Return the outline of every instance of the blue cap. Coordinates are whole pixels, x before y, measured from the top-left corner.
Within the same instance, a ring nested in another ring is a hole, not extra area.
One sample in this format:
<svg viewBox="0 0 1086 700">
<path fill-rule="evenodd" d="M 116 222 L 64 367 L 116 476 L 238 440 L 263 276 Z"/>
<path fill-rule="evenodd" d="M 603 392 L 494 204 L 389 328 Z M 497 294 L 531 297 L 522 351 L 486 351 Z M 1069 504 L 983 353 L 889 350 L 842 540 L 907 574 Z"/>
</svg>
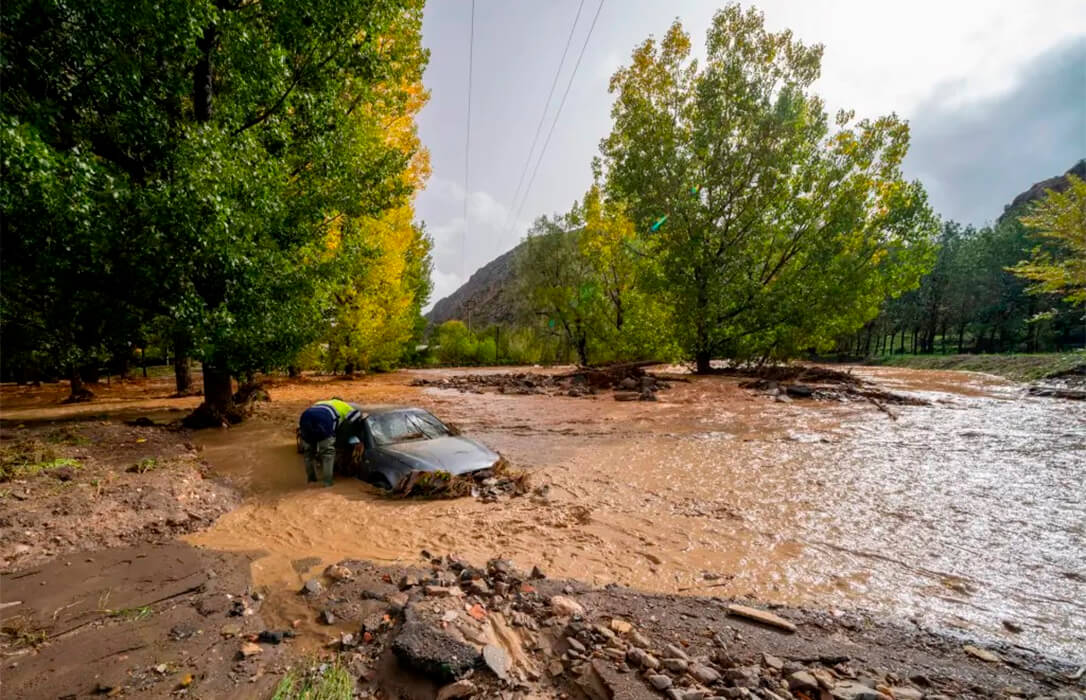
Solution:
<svg viewBox="0 0 1086 700">
<path fill-rule="evenodd" d="M 359 438 L 355 436 L 351 436 L 348 440 L 347 443 L 353 445 L 358 444 L 361 442 Z"/>
</svg>

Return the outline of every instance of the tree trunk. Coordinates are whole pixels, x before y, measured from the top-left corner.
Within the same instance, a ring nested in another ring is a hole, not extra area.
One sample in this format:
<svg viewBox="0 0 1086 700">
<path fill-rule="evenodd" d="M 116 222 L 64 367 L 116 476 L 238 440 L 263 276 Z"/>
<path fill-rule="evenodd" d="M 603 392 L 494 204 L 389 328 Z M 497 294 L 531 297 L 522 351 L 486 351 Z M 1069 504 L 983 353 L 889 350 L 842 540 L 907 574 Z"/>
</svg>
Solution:
<svg viewBox="0 0 1086 700">
<path fill-rule="evenodd" d="M 72 367 L 69 373 L 70 383 L 70 394 L 64 403 L 73 403 L 89 401 L 94 398 L 94 393 L 85 387 L 80 368 Z"/>
<path fill-rule="evenodd" d="M 344 371 L 347 376 L 353 375 L 355 371 L 355 364 L 352 362 L 348 362 L 345 367 Z"/>
<path fill-rule="evenodd" d="M 188 355 L 189 348 L 187 339 L 180 335 L 174 336 L 174 355 L 173 364 L 175 379 L 176 394 L 183 395 L 190 393 L 192 388 L 192 379 L 189 356 Z"/>
<path fill-rule="evenodd" d="M 240 422 L 243 416 L 234 404 L 231 372 L 225 368 L 225 363 L 209 363 L 205 362 L 203 366 L 203 383 L 204 401 L 188 416 L 182 422 L 184 426 L 193 429 L 212 427 L 221 427 Z"/>
<path fill-rule="evenodd" d="M 914 355 L 919 354 L 918 349 L 918 342 L 919 328 L 914 327 L 912 335 L 912 352 Z"/>
<path fill-rule="evenodd" d="M 216 367 L 212 367 L 205 364 L 203 370 L 203 380 L 204 402 L 220 413 L 227 414 L 233 405 L 232 397 L 233 393 L 231 376 L 229 371 Z"/>
<path fill-rule="evenodd" d="M 288 365 L 288 376 L 291 378 L 297 378 L 301 375 L 301 371 L 297 366 L 292 364 L 293 365 Z"/>
<path fill-rule="evenodd" d="M 699 350 L 695 353 L 696 371 L 699 374 L 708 374 L 711 370 L 711 353 L 707 350 Z"/>
<path fill-rule="evenodd" d="M 958 339 L 957 344 L 958 350 L 958 354 L 964 354 L 964 336 L 965 324 L 961 324 L 958 329 Z"/>
</svg>

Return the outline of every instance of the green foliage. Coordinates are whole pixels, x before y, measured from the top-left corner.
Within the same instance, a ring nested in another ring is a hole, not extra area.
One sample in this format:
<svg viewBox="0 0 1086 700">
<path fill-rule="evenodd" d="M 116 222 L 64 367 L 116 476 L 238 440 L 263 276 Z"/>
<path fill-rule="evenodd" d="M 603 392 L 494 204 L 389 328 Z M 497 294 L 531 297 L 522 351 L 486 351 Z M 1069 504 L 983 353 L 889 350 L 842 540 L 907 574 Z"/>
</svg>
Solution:
<svg viewBox="0 0 1086 700">
<path fill-rule="evenodd" d="M 0 191 L 5 256 L 3 290 L 4 351 L 18 353 L 29 363 L 52 363 L 66 368 L 103 359 L 138 338 L 144 326 L 159 318 L 164 338 L 184 337 L 194 357 L 219 370 L 237 375 L 286 364 L 329 326 L 328 299 L 358 259 L 373 259 L 366 224 L 407 203 L 419 179 L 404 175 L 416 165 L 413 115 L 421 98 L 421 71 L 428 57 L 420 42 L 422 0 L 321 0 L 305 3 L 219 3 L 212 0 L 62 4 L 15 0 L 4 7 L 0 133 L 5 175 Z M 326 246 L 330 229 L 336 226 L 359 231 L 359 237 L 335 251 Z M 423 298 L 425 264 L 415 264 L 411 305 Z"/>
<path fill-rule="evenodd" d="M 477 347 L 477 340 L 464 323 L 457 320 L 449 320 L 438 327 L 436 334 L 436 356 L 441 364 L 452 365 L 458 365 L 471 364 L 475 362 Z"/>
<path fill-rule="evenodd" d="M 336 661 L 324 663 L 306 671 L 291 670 L 279 681 L 271 700 L 348 700 L 353 697 L 354 681 L 348 670 Z"/>
<path fill-rule="evenodd" d="M 1061 296 L 1066 303 L 1086 307 L 1086 181 L 1074 175 L 1068 175 L 1068 189 L 1062 192 L 1049 190 L 1043 198 L 1035 203 L 1029 214 L 1020 218 L 1021 223 L 1034 231 L 1037 238 L 1044 243 L 1034 247 L 1029 261 L 1022 261 L 1010 269 L 1016 274 L 1034 283 L 1028 291 L 1034 294 L 1052 294 Z"/>
<path fill-rule="evenodd" d="M 807 91 L 819 74 L 822 48 L 804 46 L 788 32 L 769 33 L 759 12 L 730 5 L 716 14 L 708 33 L 704 67 L 690 58 L 691 42 L 677 22 L 659 43 L 650 38 L 635 50 L 631 64 L 612 76 L 614 130 L 603 142 L 601 164 L 611 196 L 622 199 L 653 263 L 651 289 L 668 301 L 679 342 L 704 371 L 711 356 L 786 357 L 808 348 L 823 348 L 876 315 L 882 301 L 915 286 L 931 260 L 935 222 L 920 184 L 904 182 L 899 168 L 908 146 L 908 126 L 893 116 L 853 123 L 850 113 L 840 113 L 832 132 L 820 99 Z M 650 229 L 665 214 L 668 218 L 655 232 Z"/>
</svg>

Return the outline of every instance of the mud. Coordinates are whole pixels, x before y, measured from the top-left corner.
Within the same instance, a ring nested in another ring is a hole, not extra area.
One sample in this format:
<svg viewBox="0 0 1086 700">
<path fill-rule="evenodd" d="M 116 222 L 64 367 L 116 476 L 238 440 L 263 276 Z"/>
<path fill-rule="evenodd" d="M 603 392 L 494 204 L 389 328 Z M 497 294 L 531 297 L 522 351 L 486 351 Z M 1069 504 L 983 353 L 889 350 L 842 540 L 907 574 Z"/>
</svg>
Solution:
<svg viewBox="0 0 1086 700">
<path fill-rule="evenodd" d="M 29 458 L 30 464 L 0 482 L 0 572 L 31 566 L 70 552 L 145 543 L 172 541 L 177 536 L 204 528 L 240 502 L 238 492 L 213 477 L 211 467 L 200 456 L 190 434 L 160 427 L 135 427 L 112 421 L 93 420 L 52 425 L 40 422 L 0 428 L 0 452 L 6 462 Z"/>
<path fill-rule="evenodd" d="M 527 570 L 536 563 L 551 576 L 601 587 L 615 584 L 661 596 L 636 594 L 647 615 L 646 629 L 663 619 L 652 606 L 675 612 L 695 635 L 702 595 L 788 605 L 821 624 L 821 637 L 846 639 L 865 654 L 951 654 L 946 676 L 971 668 L 956 637 L 1007 650 L 1033 649 L 1060 660 L 1081 661 L 1086 646 L 1085 506 L 1076 472 L 1086 458 L 1086 416 L 1080 403 L 1026 396 L 1020 385 L 964 373 L 857 367 L 853 373 L 885 390 L 914 398 L 917 405 L 894 406 L 895 421 L 868 401 L 780 400 L 765 391 L 741 388 L 739 377 L 716 376 L 675 382 L 653 402 L 615 402 L 610 396 L 482 395 L 433 386 L 409 386 L 415 380 L 439 381 L 464 371 L 405 372 L 350 381 L 283 382 L 271 388 L 272 402 L 260 405 L 254 418 L 237 427 L 197 433 L 198 456 L 214 474 L 246 494 L 241 505 L 184 538 L 205 553 L 233 552 L 249 561 L 252 585 L 268 594 L 258 613 L 271 630 L 303 620 L 295 651 L 313 651 L 306 639 L 327 641 L 308 601 L 296 594 L 303 583 L 330 563 L 348 559 L 395 567 L 416 564 L 419 551 L 450 552 L 477 564 L 502 554 Z M 341 479 L 332 489 L 309 489 L 293 443 L 296 416 L 310 401 L 334 395 L 365 404 L 412 404 L 429 409 L 531 473 L 533 493 L 493 505 L 476 500 L 394 501 L 361 482 Z M 76 406 L 44 405 L 54 397 L 3 390 L 6 427 L 47 425 L 46 421 L 120 420 L 145 415 L 165 421 L 199 399 L 171 399 L 165 382 L 98 393 L 102 401 Z M 605 589 L 597 603 L 604 611 L 621 599 Z M 839 610 L 833 618 L 800 609 Z M 852 632 L 837 620 L 857 620 Z M 873 625 L 886 632 L 865 637 Z"/>
</svg>

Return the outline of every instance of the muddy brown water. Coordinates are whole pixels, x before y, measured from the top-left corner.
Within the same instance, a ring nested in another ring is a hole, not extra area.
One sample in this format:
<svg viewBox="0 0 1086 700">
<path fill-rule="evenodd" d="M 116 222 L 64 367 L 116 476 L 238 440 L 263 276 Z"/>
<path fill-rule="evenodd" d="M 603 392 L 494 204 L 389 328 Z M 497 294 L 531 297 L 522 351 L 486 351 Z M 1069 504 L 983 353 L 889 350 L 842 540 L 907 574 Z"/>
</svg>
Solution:
<svg viewBox="0 0 1086 700">
<path fill-rule="evenodd" d="M 1023 395 L 1022 386 L 979 374 L 885 368 L 855 370 L 887 387 L 928 398 L 931 406 L 893 407 L 894 421 L 869 404 L 801 401 L 778 403 L 738 388 L 734 378 L 712 377 L 677 384 L 654 404 L 556 397 L 464 394 L 451 390 L 409 387 L 412 377 L 453 374 L 450 370 L 397 373 L 355 381 L 310 382 L 276 387 L 258 418 L 228 431 L 206 431 L 197 437 L 209 462 L 248 490 L 245 503 L 188 541 L 215 550 L 264 552 L 252 570 L 255 583 L 280 592 L 283 621 L 295 614 L 288 593 L 327 564 L 349 557 L 388 563 L 420 563 L 419 552 L 455 553 L 478 562 L 502 554 L 528 568 L 537 563 L 551 576 L 672 593 L 754 597 L 763 601 L 834 608 L 862 608 L 987 640 L 1001 640 L 1081 662 L 1086 653 L 1086 405 Z M 489 505 L 469 500 L 394 501 L 356 480 L 341 480 L 331 489 L 307 488 L 293 436 L 296 417 L 308 402 L 334 394 L 363 404 L 420 404 L 533 471 L 533 485 L 549 487 L 545 498 L 523 497 Z M 1006 619 L 1024 628 L 1016 635 L 1003 628 Z"/>
</svg>

